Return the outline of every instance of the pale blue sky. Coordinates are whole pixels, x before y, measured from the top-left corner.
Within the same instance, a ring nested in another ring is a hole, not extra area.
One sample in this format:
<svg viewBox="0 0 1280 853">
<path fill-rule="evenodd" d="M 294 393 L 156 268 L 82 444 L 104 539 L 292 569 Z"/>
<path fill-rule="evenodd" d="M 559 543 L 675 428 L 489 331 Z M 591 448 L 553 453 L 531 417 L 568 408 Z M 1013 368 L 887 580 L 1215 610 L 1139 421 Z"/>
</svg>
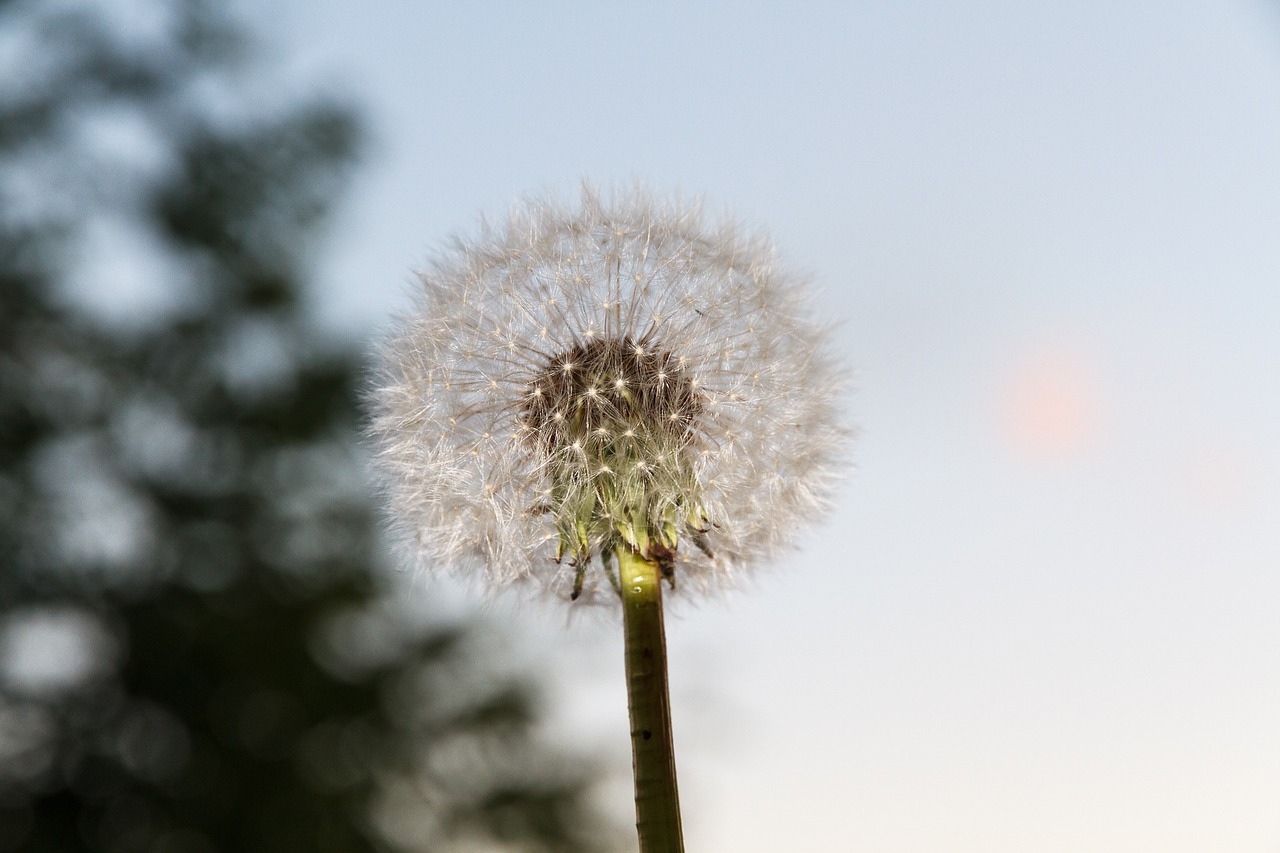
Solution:
<svg viewBox="0 0 1280 853">
<path fill-rule="evenodd" d="M 773 232 L 787 260 L 816 277 L 823 313 L 843 319 L 840 349 L 857 368 L 857 467 L 832 518 L 798 552 L 728 602 L 685 612 L 670 626 L 675 714 L 689 850 L 989 853 L 1146 850 L 1276 852 L 1280 833 L 1280 261 L 1280 8 L 1263 2 L 734 4 L 436 3 L 278 0 L 242 6 L 268 33 L 293 82 L 322 80 L 364 101 L 377 142 L 322 262 L 331 318 L 364 335 L 404 302 L 410 268 L 448 238 L 530 190 L 570 193 L 581 178 L 681 190 Z M 606 625 L 562 626 L 563 618 L 531 611 L 523 617 L 564 686 L 562 735 L 610 749 L 625 768 L 627 742 L 620 645 Z"/>
</svg>

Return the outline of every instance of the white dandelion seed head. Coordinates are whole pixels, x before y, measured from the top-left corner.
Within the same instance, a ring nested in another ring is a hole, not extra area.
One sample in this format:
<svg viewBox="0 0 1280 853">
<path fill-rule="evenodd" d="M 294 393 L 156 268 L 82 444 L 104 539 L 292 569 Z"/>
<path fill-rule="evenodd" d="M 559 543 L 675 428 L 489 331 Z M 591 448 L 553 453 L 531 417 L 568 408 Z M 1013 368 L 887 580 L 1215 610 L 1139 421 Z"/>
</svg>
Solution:
<svg viewBox="0 0 1280 853">
<path fill-rule="evenodd" d="M 806 282 L 778 265 L 771 243 L 732 226 L 708 224 L 696 207 L 662 203 L 638 191 L 607 200 L 588 188 L 574 207 L 536 200 L 515 209 L 506 225 L 460 241 L 420 275 L 420 302 L 383 344 L 369 404 L 392 526 L 424 566 L 484 577 L 495 586 L 527 581 L 567 599 L 578 575 L 586 600 L 615 601 L 602 560 L 618 547 L 659 550 L 675 568 L 675 596 L 702 594 L 732 584 L 744 569 L 769 559 L 820 514 L 843 467 L 847 434 L 836 403 L 844 381 L 827 353 L 827 331 L 805 312 Z"/>
</svg>

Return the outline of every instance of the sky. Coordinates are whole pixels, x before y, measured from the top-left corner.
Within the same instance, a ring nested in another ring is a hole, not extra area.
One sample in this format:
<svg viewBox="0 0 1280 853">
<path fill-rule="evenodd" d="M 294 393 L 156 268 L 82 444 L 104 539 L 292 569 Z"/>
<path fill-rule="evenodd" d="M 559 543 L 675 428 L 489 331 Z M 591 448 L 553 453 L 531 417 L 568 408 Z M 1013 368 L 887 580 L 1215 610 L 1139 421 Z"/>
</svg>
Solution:
<svg viewBox="0 0 1280 853">
<path fill-rule="evenodd" d="M 830 517 L 742 591 L 677 613 L 668 625 L 674 716 L 688 850 L 991 853 L 1078 851 L 1280 851 L 1280 334 L 1280 6 L 1260 0 L 1103 3 L 445 3 L 276 0 L 239 5 L 282 64 L 281 85 L 323 86 L 361 102 L 373 139 L 364 168 L 318 262 L 330 322 L 371 341 L 408 299 L 411 270 L 445 242 L 532 191 L 572 195 L 581 180 L 689 194 L 772 234 L 788 265 L 813 275 L 821 315 L 839 320 L 836 348 L 854 372 L 855 465 Z M 631 809 L 620 632 L 607 622 L 509 604 L 531 666 L 557 683 L 554 738 L 607 752 L 623 771 L 609 795 L 625 819 Z"/>
</svg>

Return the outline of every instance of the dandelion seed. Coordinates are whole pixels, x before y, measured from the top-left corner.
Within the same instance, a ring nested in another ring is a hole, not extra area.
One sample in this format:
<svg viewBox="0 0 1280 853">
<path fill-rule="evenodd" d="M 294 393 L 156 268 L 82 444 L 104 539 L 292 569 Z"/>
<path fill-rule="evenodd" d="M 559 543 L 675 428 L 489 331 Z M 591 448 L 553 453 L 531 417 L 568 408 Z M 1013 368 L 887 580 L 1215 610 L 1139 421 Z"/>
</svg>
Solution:
<svg viewBox="0 0 1280 853">
<path fill-rule="evenodd" d="M 769 559 L 823 509 L 844 455 L 845 432 L 837 416 L 838 372 L 825 355 L 826 334 L 804 311 L 804 282 L 778 265 L 770 243 L 727 226 L 708 225 L 694 209 L 659 202 L 638 193 L 607 202 L 588 189 L 576 209 L 538 201 L 516 209 L 509 225 L 462 242 L 420 274 L 423 298 L 381 349 L 381 374 L 372 396 L 373 426 L 394 524 L 423 563 L 485 578 L 498 586 L 525 580 L 563 599 L 580 583 L 578 603 L 618 601 L 603 571 L 574 576 L 583 565 L 625 548 L 667 549 L 679 557 L 679 596 L 706 594 L 733 582 L 745 568 Z M 689 519 L 709 519 L 704 549 L 680 547 L 695 530 Z M 545 559 L 558 541 L 578 563 L 558 565 Z M 804 478 L 785 489 L 771 485 L 779 471 Z M 631 502 L 625 512 L 611 505 L 620 495 Z"/>
</svg>

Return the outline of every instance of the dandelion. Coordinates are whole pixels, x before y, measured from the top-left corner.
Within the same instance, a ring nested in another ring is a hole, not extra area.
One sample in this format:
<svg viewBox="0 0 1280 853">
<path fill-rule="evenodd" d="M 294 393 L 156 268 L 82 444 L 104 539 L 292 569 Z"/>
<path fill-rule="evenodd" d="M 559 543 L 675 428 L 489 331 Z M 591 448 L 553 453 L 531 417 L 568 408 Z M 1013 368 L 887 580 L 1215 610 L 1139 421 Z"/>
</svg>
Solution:
<svg viewBox="0 0 1280 853">
<path fill-rule="evenodd" d="M 420 309 L 403 319 L 383 347 L 378 384 L 371 396 L 373 423 L 393 524 L 421 562 L 504 585 L 521 581 L 577 604 L 621 602 L 626 638 L 639 823 L 643 850 L 681 850 L 669 718 L 662 619 L 662 584 L 677 596 L 705 595 L 734 583 L 743 570 L 768 560 L 823 509 L 844 451 L 845 435 L 835 404 L 841 377 L 826 353 L 826 333 L 805 311 L 805 281 L 780 267 L 770 242 L 726 224 L 709 225 L 695 207 L 661 203 L 638 191 L 610 201 L 586 188 L 576 209 L 538 201 L 516 208 L 507 224 L 456 245 L 421 274 Z"/>
</svg>

